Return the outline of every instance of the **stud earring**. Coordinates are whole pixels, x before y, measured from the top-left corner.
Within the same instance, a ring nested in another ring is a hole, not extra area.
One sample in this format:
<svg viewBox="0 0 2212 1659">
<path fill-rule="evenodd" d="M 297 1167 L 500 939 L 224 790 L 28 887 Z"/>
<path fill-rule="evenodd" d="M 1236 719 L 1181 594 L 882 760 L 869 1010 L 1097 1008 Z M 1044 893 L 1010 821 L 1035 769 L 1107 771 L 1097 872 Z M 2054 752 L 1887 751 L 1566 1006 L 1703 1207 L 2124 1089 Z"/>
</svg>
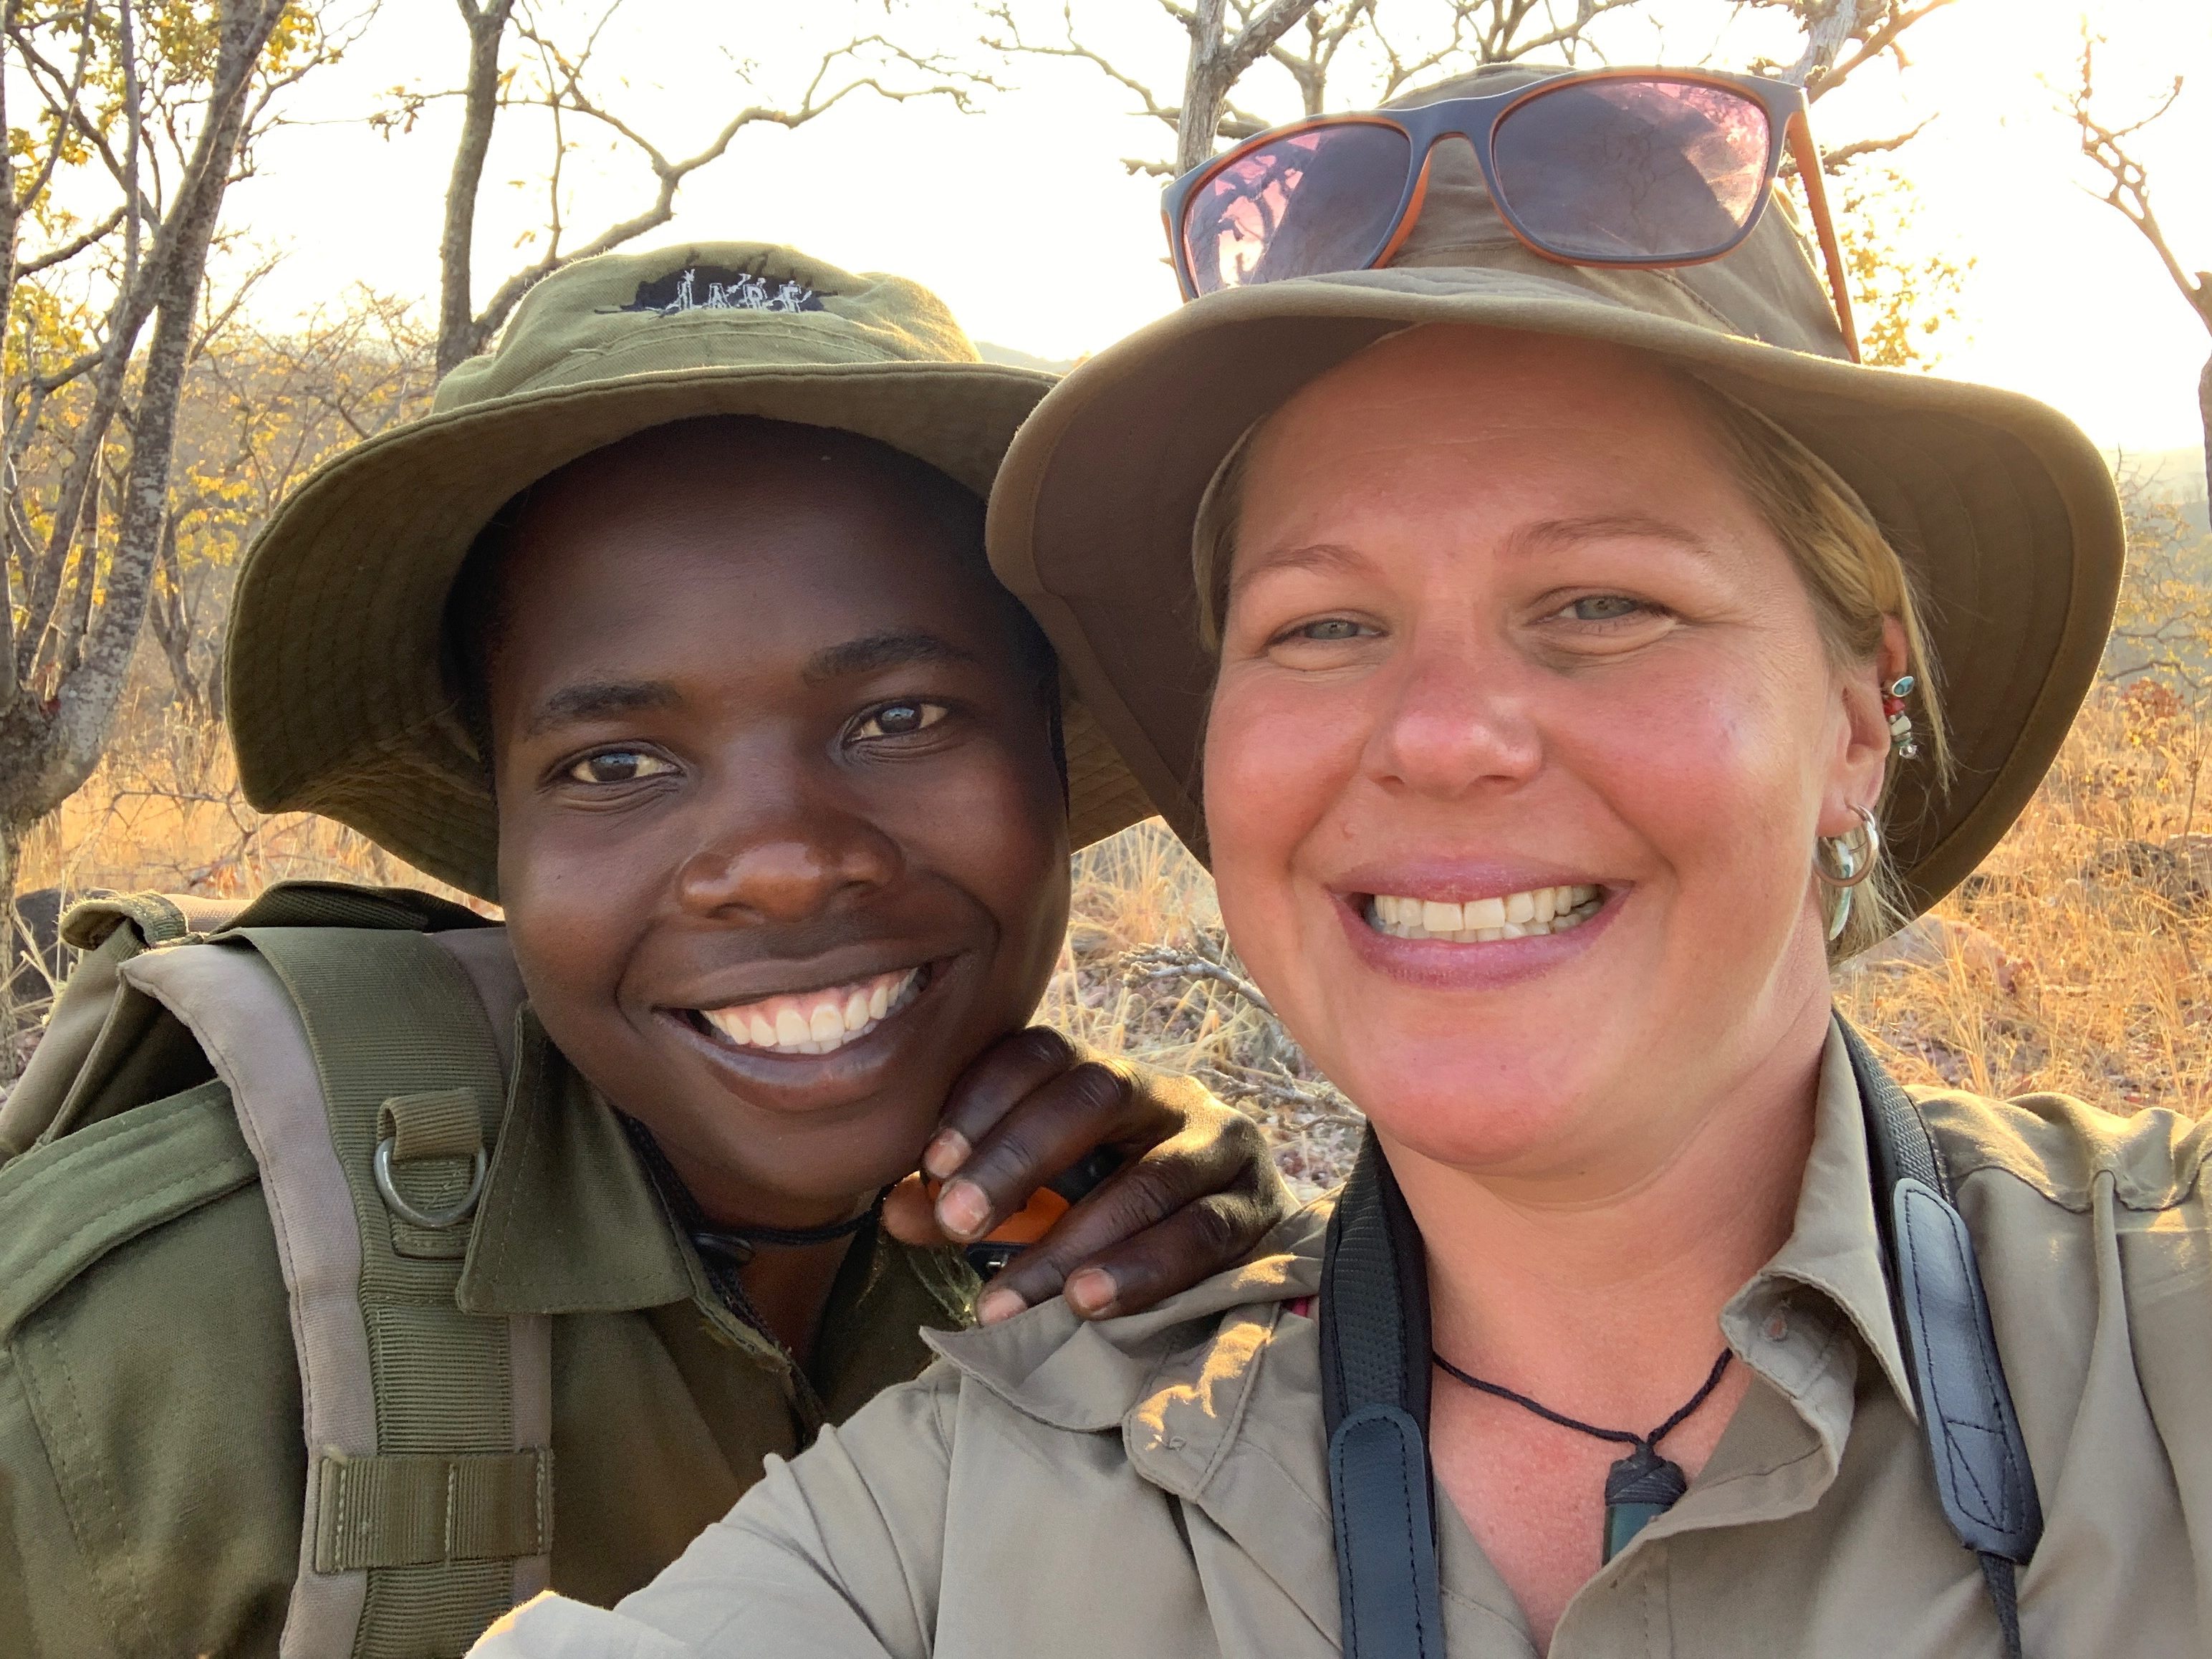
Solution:
<svg viewBox="0 0 2212 1659">
<path fill-rule="evenodd" d="M 1917 680 L 1908 673 L 1899 677 L 1887 688 L 1882 698 L 1883 709 L 1888 723 L 1893 751 L 1899 758 L 1908 760 L 1917 757 L 1920 750 L 1911 718 L 1905 711 L 1905 700 L 1916 687 Z"/>
</svg>

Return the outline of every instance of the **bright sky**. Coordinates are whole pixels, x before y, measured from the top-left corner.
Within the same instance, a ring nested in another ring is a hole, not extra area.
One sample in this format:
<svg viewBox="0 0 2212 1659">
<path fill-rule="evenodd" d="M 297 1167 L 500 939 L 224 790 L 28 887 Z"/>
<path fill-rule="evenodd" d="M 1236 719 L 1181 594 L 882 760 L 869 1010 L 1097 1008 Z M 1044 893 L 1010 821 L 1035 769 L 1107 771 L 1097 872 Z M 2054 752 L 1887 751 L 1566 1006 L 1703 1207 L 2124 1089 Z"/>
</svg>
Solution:
<svg viewBox="0 0 2212 1659">
<path fill-rule="evenodd" d="M 824 0 L 726 7 L 632 0 L 605 33 L 608 102 L 672 155 L 690 149 L 742 103 L 794 99 L 818 51 L 860 25 L 954 52 L 1005 83 L 964 117 L 940 100 L 894 106 L 861 95 L 796 133 L 757 125 L 686 185 L 661 240 L 723 237 L 784 240 L 848 268 L 907 273 L 942 293 L 975 337 L 1057 359 L 1097 349 L 1176 303 L 1173 281 L 1160 261 L 1157 180 L 1127 177 L 1119 157 L 1165 155 L 1172 136 L 1088 64 L 994 60 L 975 44 L 981 25 L 969 0 L 903 0 L 886 24 L 878 5 Z M 1815 109 L 1816 129 L 1829 146 L 1939 118 L 1899 157 L 1925 204 L 1910 244 L 1975 259 L 1940 372 L 2010 386 L 2057 404 L 2105 445 L 2155 450 L 2197 444 L 2196 376 L 2212 343 L 2138 233 L 2080 187 L 2094 179 L 2056 103 L 2074 78 L 2081 0 L 1960 0 L 1910 33 L 1911 72 L 1872 66 Z M 231 200 L 229 221 L 288 258 L 264 302 L 274 314 L 306 308 L 356 283 L 428 297 L 454 118 L 434 109 L 411 134 L 385 143 L 361 122 L 395 84 L 436 88 L 459 80 L 465 34 L 450 0 L 391 0 L 346 62 L 302 88 L 296 126 L 273 137 Z M 2172 241 L 2190 266 L 2212 265 L 2212 10 L 2205 0 L 2132 0 L 2100 7 L 2101 107 L 2109 119 L 2143 111 L 2179 72 L 2191 79 L 2178 108 L 2139 142 Z M 1753 51 L 1795 55 L 1787 38 L 1734 27 L 1723 0 L 1650 0 L 1665 35 L 1642 21 L 1601 38 L 1613 61 L 1739 64 Z M 514 240 L 544 213 L 543 178 L 549 153 L 544 132 L 518 123 L 493 152 L 477 246 L 480 294 L 523 258 Z M 1179 85 L 1185 37 L 1146 0 L 1073 0 L 1085 37 L 1170 100 Z M 572 127 L 570 222 L 587 231 L 648 199 L 644 168 Z M 1271 70 L 1240 88 L 1238 100 L 1273 119 L 1297 112 L 1289 81 Z M 1014 0 L 1034 39 L 1056 39 L 1058 0 Z M 573 20 L 585 15 L 576 0 L 544 0 L 540 15 Z M 1346 72 L 1334 106 L 1364 102 L 1362 76 Z M 1384 0 L 1383 16 L 1420 17 L 1425 0 Z M 739 61 L 754 64 L 752 93 L 738 76 Z"/>
</svg>

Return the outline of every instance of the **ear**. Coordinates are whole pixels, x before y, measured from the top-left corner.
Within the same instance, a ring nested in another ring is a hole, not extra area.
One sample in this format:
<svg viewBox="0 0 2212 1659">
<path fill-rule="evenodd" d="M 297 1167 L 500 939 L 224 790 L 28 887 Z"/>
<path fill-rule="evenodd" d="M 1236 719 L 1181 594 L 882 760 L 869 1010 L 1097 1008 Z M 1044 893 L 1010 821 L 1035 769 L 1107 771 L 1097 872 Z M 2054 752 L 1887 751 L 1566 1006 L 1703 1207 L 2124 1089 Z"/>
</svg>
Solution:
<svg viewBox="0 0 2212 1659">
<path fill-rule="evenodd" d="M 1881 797 L 1891 748 L 1891 734 L 1882 701 L 1884 690 L 1907 670 L 1908 656 L 1903 625 L 1894 617 L 1883 619 L 1881 643 L 1875 658 L 1838 676 L 1844 742 L 1835 756 L 1823 797 L 1817 833 L 1824 837 L 1849 834 L 1857 824 L 1855 806 L 1873 810 Z"/>
</svg>

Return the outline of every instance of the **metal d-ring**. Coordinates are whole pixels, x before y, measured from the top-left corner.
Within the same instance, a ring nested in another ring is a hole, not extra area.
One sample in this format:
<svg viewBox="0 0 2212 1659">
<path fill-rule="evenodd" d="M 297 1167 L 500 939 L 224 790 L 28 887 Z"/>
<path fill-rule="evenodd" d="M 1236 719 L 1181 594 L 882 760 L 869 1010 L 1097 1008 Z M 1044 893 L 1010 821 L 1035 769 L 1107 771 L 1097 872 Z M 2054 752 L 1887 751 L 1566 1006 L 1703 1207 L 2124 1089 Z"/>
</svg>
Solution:
<svg viewBox="0 0 2212 1659">
<path fill-rule="evenodd" d="M 456 1204 L 446 1209 L 428 1212 L 413 1205 L 398 1192 L 392 1173 L 393 1137 L 386 1136 L 377 1144 L 373 1160 L 373 1172 L 377 1190 L 389 1210 L 399 1218 L 418 1227 L 431 1230 L 450 1229 L 469 1218 L 482 1195 L 488 1168 L 488 1155 L 481 1145 L 473 1151 L 471 1179 L 466 1192 Z"/>
</svg>

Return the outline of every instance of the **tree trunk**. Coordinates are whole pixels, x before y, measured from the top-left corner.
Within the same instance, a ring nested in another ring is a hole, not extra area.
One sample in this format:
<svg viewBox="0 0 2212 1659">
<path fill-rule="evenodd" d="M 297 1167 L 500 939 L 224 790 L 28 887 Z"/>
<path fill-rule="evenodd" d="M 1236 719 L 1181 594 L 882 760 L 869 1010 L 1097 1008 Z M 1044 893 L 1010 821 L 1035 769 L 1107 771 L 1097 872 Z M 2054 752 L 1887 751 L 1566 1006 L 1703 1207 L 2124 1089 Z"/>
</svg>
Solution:
<svg viewBox="0 0 2212 1659">
<path fill-rule="evenodd" d="M 2212 358 L 2209 358 L 2200 374 L 2198 387 L 2200 417 L 2204 436 L 2204 450 L 2208 523 L 2212 523 Z"/>
<path fill-rule="evenodd" d="M 183 374 L 195 331 L 197 305 L 214 229 L 235 163 L 254 70 L 284 9 L 284 0 L 228 0 L 222 9 L 220 44 L 203 127 L 170 214 L 160 228 L 143 278 L 154 320 L 131 438 L 120 525 L 101 580 L 99 610 L 82 639 L 75 670 L 64 676 L 50 705 L 21 685 L 0 709 L 0 842 L 15 841 L 81 786 L 98 760 L 122 691 L 145 614 L 152 566 L 167 517 L 167 484 Z"/>
<path fill-rule="evenodd" d="M 440 246 L 440 316 L 434 369 L 438 379 L 482 348 L 484 337 L 474 314 L 471 264 L 474 216 L 483 171 L 495 126 L 501 93 L 498 58 L 514 0 L 493 0 L 480 8 L 471 0 L 458 0 L 471 40 L 461 132 L 450 178 Z"/>
<path fill-rule="evenodd" d="M 1218 125 L 1231 86 L 1224 77 L 1226 0 L 1197 0 L 1189 27 L 1191 43 L 1178 127 L 1176 170 L 1178 176 L 1201 165 L 1214 155 Z"/>
</svg>

